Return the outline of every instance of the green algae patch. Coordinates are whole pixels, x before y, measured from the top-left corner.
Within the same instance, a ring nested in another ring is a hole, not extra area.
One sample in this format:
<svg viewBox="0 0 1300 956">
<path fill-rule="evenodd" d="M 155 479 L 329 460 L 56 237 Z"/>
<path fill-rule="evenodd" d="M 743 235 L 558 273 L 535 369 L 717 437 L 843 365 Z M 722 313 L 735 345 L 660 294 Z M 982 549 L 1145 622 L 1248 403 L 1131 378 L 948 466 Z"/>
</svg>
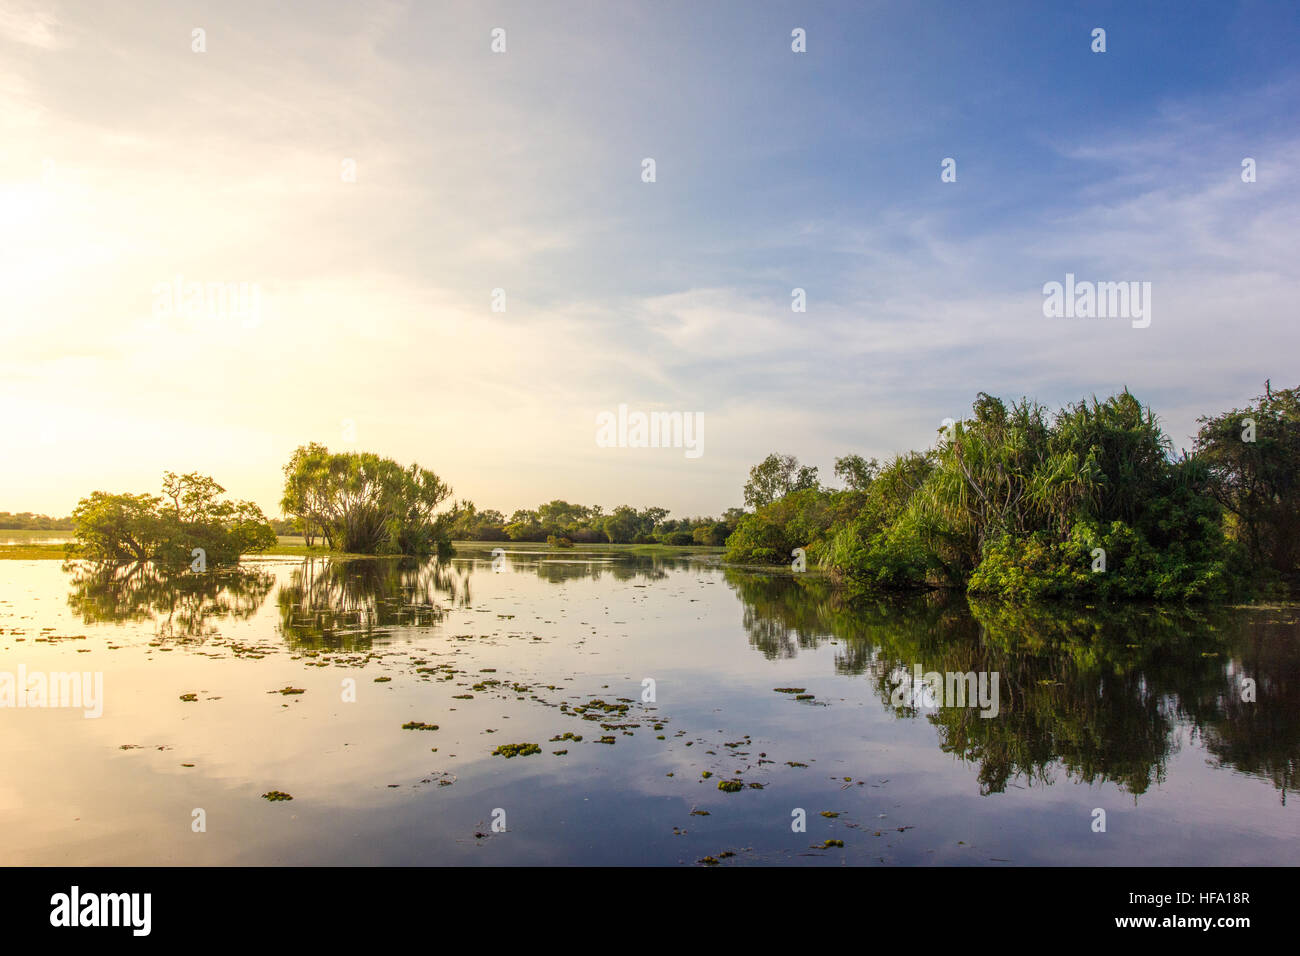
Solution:
<svg viewBox="0 0 1300 956">
<path fill-rule="evenodd" d="M 402 729 L 412 730 L 435 731 L 439 729 L 439 725 L 426 723 L 422 721 L 411 721 L 402 725 Z"/>
<path fill-rule="evenodd" d="M 717 785 L 719 790 L 730 793 L 741 791 L 744 787 L 744 783 L 740 780 L 721 780 Z"/>
<path fill-rule="evenodd" d="M 492 755 L 499 755 L 508 758 L 519 756 L 537 754 L 542 752 L 540 747 L 535 743 L 518 743 L 514 744 L 504 744 L 499 746 L 494 750 Z"/>
<path fill-rule="evenodd" d="M 261 797 L 271 802 L 286 801 L 293 799 L 292 795 L 276 790 L 272 790 L 261 795 Z"/>
<path fill-rule="evenodd" d="M 186 702 L 197 702 L 197 693 L 188 693 L 180 695 L 179 700 Z"/>
</svg>

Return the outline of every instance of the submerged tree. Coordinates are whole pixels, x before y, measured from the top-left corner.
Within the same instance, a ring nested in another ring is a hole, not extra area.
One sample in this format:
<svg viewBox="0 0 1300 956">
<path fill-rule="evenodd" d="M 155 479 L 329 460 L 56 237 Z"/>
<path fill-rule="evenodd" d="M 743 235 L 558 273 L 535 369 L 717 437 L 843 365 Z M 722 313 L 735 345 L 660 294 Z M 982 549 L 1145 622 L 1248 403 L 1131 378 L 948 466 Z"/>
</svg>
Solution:
<svg viewBox="0 0 1300 956">
<path fill-rule="evenodd" d="M 191 472 L 181 476 L 169 471 L 164 475 L 163 496 L 140 494 L 113 494 L 97 491 L 80 501 L 73 513 L 75 543 L 71 547 L 77 556 L 100 562 L 113 563 L 151 561 L 165 568 L 182 568 L 201 556 L 201 566 L 235 563 L 241 554 L 265 550 L 276 543 L 276 535 L 258 506 L 249 501 L 220 500 L 226 490 L 210 477 Z"/>
<path fill-rule="evenodd" d="M 331 549 L 360 554 L 423 554 L 446 550 L 450 544 L 450 529 L 460 515 L 455 508 L 436 515 L 439 505 L 451 495 L 451 488 L 434 473 L 415 464 L 405 467 L 393 460 L 370 453 L 330 453 L 328 449 L 315 443 L 298 448 L 285 469 L 285 485 L 281 505 L 284 512 L 300 519 L 305 527 L 318 529 Z"/>
</svg>

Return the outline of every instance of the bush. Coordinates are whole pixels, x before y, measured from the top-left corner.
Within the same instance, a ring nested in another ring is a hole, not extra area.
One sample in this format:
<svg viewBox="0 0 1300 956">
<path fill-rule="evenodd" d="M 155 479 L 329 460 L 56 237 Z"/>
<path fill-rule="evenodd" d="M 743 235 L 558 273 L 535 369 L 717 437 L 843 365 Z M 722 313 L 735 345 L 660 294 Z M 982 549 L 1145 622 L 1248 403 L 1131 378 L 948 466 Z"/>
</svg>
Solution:
<svg viewBox="0 0 1300 956">
<path fill-rule="evenodd" d="M 194 473 L 178 476 L 168 471 L 164 478 L 164 496 L 103 493 L 98 490 L 80 501 L 73 513 L 74 553 L 89 560 L 105 562 L 150 561 L 166 568 L 182 568 L 194 561 L 194 549 L 201 549 L 205 565 L 235 564 L 241 554 L 265 550 L 277 544 L 276 533 L 259 508 L 251 502 L 218 501 L 226 491 L 209 477 Z"/>
</svg>

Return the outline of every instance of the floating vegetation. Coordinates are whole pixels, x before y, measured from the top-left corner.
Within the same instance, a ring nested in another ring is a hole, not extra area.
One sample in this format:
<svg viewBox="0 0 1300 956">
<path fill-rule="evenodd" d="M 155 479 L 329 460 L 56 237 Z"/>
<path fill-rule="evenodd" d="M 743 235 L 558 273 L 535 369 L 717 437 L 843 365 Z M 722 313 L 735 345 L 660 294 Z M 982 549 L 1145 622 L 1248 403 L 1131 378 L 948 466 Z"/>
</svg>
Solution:
<svg viewBox="0 0 1300 956">
<path fill-rule="evenodd" d="M 701 773 L 702 779 L 709 779 L 712 775 L 711 771 L 706 770 Z"/>
<path fill-rule="evenodd" d="M 422 721 L 411 721 L 402 725 L 402 729 L 435 731 L 439 729 L 439 726 L 435 724 L 429 724 Z"/>
<path fill-rule="evenodd" d="M 613 736 L 602 736 L 595 742 L 603 744 L 607 744 L 614 745 L 617 739 Z"/>
<path fill-rule="evenodd" d="M 744 783 L 740 780 L 723 780 L 718 782 L 718 789 L 728 793 L 741 791 L 744 787 Z"/>
<path fill-rule="evenodd" d="M 815 695 L 811 694 L 797 694 L 795 698 L 797 700 L 810 700 L 815 699 Z"/>
<path fill-rule="evenodd" d="M 504 744 L 499 746 L 494 750 L 492 755 L 499 755 L 507 758 L 511 758 L 517 756 L 528 755 L 541 753 L 541 748 L 535 743 L 518 743 L 516 744 Z"/>
<path fill-rule="evenodd" d="M 272 802 L 292 800 L 293 798 L 290 794 L 276 790 L 272 790 L 260 795 L 265 799 Z"/>
<path fill-rule="evenodd" d="M 186 702 L 197 702 L 197 693 L 187 693 L 180 695 L 179 700 Z"/>
<path fill-rule="evenodd" d="M 839 816 L 839 812 L 831 811 L 821 811 L 820 815 L 827 818 L 835 818 Z"/>
<path fill-rule="evenodd" d="M 786 761 L 786 765 L 795 768 L 806 768 L 808 765 L 805 763 L 794 761 Z"/>
<path fill-rule="evenodd" d="M 563 755 L 567 755 L 568 751 L 566 748 L 561 750 L 553 751 L 552 754 L 558 756 Z"/>
<path fill-rule="evenodd" d="M 576 735 L 571 732 L 566 732 L 562 735 L 557 735 L 551 738 L 549 742 L 560 742 L 570 740 L 577 742 L 581 742 L 583 739 L 583 735 Z"/>
<path fill-rule="evenodd" d="M 760 790 L 764 788 L 764 784 L 756 782 L 752 782 L 747 785 L 751 789 L 756 789 Z"/>
<path fill-rule="evenodd" d="M 842 840 L 834 839 L 828 839 L 824 841 L 823 848 L 841 848 L 845 845 Z"/>
<path fill-rule="evenodd" d="M 305 693 L 305 689 L 288 686 L 281 689 L 271 691 L 267 693 L 278 693 L 284 695 L 299 695 Z"/>
<path fill-rule="evenodd" d="M 774 692 L 789 694 L 800 694 L 805 692 L 806 688 L 801 688 L 786 687 L 782 688 L 774 688 Z"/>
<path fill-rule="evenodd" d="M 390 677 L 382 676 L 374 678 L 374 682 L 389 682 L 393 679 Z"/>
<path fill-rule="evenodd" d="M 459 695 L 453 695 L 453 699 L 460 699 L 464 700 L 473 699 L 473 694 L 461 694 Z"/>
</svg>

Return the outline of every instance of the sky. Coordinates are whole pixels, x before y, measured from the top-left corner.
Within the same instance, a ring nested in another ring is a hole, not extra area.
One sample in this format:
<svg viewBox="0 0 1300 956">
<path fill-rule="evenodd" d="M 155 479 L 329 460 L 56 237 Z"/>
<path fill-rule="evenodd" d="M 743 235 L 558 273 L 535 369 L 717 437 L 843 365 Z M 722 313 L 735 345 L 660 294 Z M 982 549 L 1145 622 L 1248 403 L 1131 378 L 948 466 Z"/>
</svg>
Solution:
<svg viewBox="0 0 1300 956">
<path fill-rule="evenodd" d="M 461 498 L 507 513 L 553 499 L 714 515 L 740 503 L 748 468 L 774 450 L 818 466 L 829 483 L 837 455 L 887 456 L 932 445 L 944 419 L 963 417 L 979 391 L 1053 406 L 1128 388 L 1157 411 L 1176 448 L 1190 448 L 1199 416 L 1242 406 L 1265 388 L 1296 387 L 1300 337 L 1300 21 L 1293 3 L 1090 3 L 464 2 L 0 2 L 0 509 L 65 515 L 90 491 L 158 491 L 163 471 L 200 471 L 277 517 L 283 465 L 301 443 L 374 452 L 435 470 Z M 1120 317 L 1046 317 L 1043 288 L 1072 274 L 1078 281 L 1151 283 L 1149 326 Z M 699 450 L 608 446 L 597 441 L 597 417 L 619 409 L 689 414 L 701 427 Z M 242 284 L 248 309 L 216 297 L 215 284 Z M 201 310 L 187 289 L 214 286 Z"/>
</svg>

